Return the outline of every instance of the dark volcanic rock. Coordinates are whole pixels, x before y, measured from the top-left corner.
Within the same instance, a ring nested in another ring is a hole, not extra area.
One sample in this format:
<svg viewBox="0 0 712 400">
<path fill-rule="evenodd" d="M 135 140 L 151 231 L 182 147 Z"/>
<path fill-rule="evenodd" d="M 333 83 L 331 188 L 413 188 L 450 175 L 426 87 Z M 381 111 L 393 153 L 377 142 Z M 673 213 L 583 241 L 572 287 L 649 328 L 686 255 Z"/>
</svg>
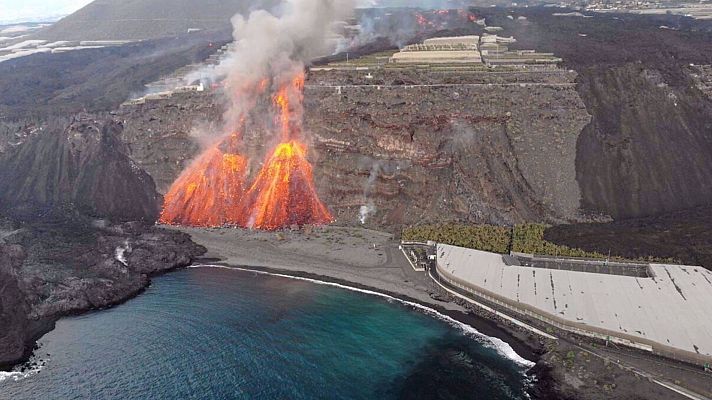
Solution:
<svg viewBox="0 0 712 400">
<path fill-rule="evenodd" d="M 712 62 L 712 22 L 673 15 L 648 16 L 625 14 L 596 14 L 595 18 L 558 17 L 553 9 L 530 8 L 516 11 L 528 17 L 525 23 L 507 18 L 508 12 L 499 9 L 481 10 L 488 23 L 503 26 L 503 36 L 514 35 L 518 41 L 514 46 L 522 49 L 533 48 L 554 53 L 563 59 L 566 66 L 578 71 L 577 90 L 593 119 L 578 137 L 576 161 L 577 180 L 581 189 L 581 203 L 585 209 L 609 214 L 616 219 L 648 216 L 705 205 L 712 195 L 712 103 L 697 87 L 690 65 L 709 66 Z M 660 29 L 663 25 L 674 29 Z"/>
<path fill-rule="evenodd" d="M 584 207 L 604 212 L 617 219 L 647 216 L 699 206 L 708 203 L 712 195 L 712 116 L 712 102 L 690 83 L 675 87 L 657 71 L 640 64 L 627 64 L 620 67 L 598 67 L 584 75 L 580 84 L 584 100 L 594 116 L 592 123 L 584 129 L 579 139 L 577 165 L 578 180 L 581 186 Z"/>
<path fill-rule="evenodd" d="M 700 265 L 712 271 L 712 207 L 706 206 L 662 215 L 617 221 L 603 224 L 579 224 L 555 226 L 546 230 L 544 239 L 560 244 L 605 254 L 609 251 L 614 255 L 630 258 L 645 258 L 651 256 L 662 258 L 670 258 L 689 265 Z"/>
<path fill-rule="evenodd" d="M 11 215 L 32 219 L 49 212 L 70 210 L 94 217 L 105 217 L 114 220 L 143 220 L 152 222 L 157 218 L 161 197 L 156 191 L 152 178 L 137 166 L 127 155 L 127 150 L 117 137 L 123 127 L 115 122 L 106 122 L 80 117 L 67 125 L 52 123 L 46 130 L 35 135 L 20 145 L 0 155 L 0 180 L 3 184 L 0 188 L 0 209 Z"/>
<path fill-rule="evenodd" d="M 205 248 L 193 243 L 187 234 L 148 226 L 138 223 L 128 223 L 102 228 L 95 228 L 89 225 L 75 223 L 59 225 L 27 225 L 14 229 L 0 228 L 0 326 L 0 367 L 19 361 L 26 355 L 37 337 L 51 328 L 52 322 L 64 315 L 111 306 L 135 295 L 148 285 L 150 275 L 189 265 L 194 258 L 205 253 Z"/>
<path fill-rule="evenodd" d="M 25 351 L 26 332 L 29 324 L 28 317 L 31 308 L 21 293 L 17 283 L 17 271 L 25 257 L 22 247 L 18 245 L 0 245 L 0 280 L 1 284 L 0 290 L 0 360 L 12 360 L 21 358 Z"/>
</svg>

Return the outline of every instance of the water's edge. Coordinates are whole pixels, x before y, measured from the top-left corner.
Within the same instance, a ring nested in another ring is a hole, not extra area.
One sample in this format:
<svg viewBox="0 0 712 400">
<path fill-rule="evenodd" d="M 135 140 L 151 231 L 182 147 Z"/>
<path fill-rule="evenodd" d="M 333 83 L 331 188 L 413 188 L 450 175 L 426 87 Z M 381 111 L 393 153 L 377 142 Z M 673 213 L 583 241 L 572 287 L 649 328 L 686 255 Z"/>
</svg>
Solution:
<svg viewBox="0 0 712 400">
<path fill-rule="evenodd" d="M 483 334 L 470 324 L 459 320 L 441 310 L 437 310 L 434 305 L 426 305 L 414 299 L 393 293 L 389 293 L 362 285 L 357 285 L 322 276 L 315 277 L 305 276 L 291 272 L 287 273 L 272 271 L 268 269 L 240 266 L 241 267 L 215 264 L 200 264 L 191 266 L 187 268 L 217 268 L 253 272 L 273 276 L 306 281 L 317 284 L 326 285 L 379 297 L 392 301 L 397 301 L 435 318 L 439 319 L 462 331 L 468 336 L 486 340 L 502 356 L 509 359 L 519 365 L 528 368 L 534 367 L 535 362 L 522 357 L 512 348 L 510 344 L 498 338 Z"/>
<path fill-rule="evenodd" d="M 511 360 L 526 369 L 532 383 L 532 392 L 555 394 L 555 390 L 552 386 L 552 377 L 548 368 L 542 369 L 538 362 L 542 349 L 535 344 L 512 335 L 506 328 L 483 316 L 475 314 L 445 309 L 435 304 L 423 302 L 398 293 L 390 292 L 354 282 L 306 272 L 254 266 L 237 266 L 219 263 L 217 259 L 196 259 L 192 265 L 175 267 L 171 269 L 149 274 L 149 280 L 146 286 L 132 293 L 128 293 L 124 299 L 105 307 L 79 310 L 52 318 L 27 346 L 29 350 L 25 358 L 12 365 L 6 367 L 0 374 L 7 378 L 14 378 L 18 369 L 33 361 L 36 351 L 35 346 L 41 337 L 53 330 L 56 321 L 66 316 L 80 315 L 105 310 L 124 303 L 142 294 L 151 284 L 151 279 L 184 268 L 220 268 L 233 269 L 307 281 L 317 284 L 328 285 L 380 297 L 390 301 L 397 301 L 443 321 L 473 337 L 489 341 L 494 349 L 504 357 Z M 23 375 L 30 375 L 34 372 L 28 371 Z"/>
</svg>

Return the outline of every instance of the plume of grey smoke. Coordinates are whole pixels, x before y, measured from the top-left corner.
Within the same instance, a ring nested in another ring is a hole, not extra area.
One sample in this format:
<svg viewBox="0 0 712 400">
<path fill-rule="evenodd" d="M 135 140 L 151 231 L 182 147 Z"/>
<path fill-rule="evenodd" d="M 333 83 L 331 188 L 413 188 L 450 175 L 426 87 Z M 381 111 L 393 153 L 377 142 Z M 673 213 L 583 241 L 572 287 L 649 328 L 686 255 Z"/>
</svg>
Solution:
<svg viewBox="0 0 712 400">
<path fill-rule="evenodd" d="M 241 15 L 234 16 L 232 20 L 235 45 L 224 64 L 226 71 L 226 86 L 231 102 L 225 119 L 228 129 L 233 129 L 254 105 L 254 97 L 245 96 L 266 80 L 274 89 L 284 85 L 303 71 L 305 63 L 327 51 L 328 38 L 331 34 L 330 30 L 335 21 L 346 18 L 353 12 L 354 0 L 289 0 L 281 4 L 277 13 L 273 14 L 265 10 L 254 11 L 246 18 Z"/>
<path fill-rule="evenodd" d="M 254 106 L 260 95 L 267 91 L 272 91 L 286 83 L 296 75 L 303 71 L 305 64 L 315 57 L 332 53 L 334 44 L 334 22 L 350 18 L 358 0 L 284 0 L 281 4 L 269 11 L 265 9 L 255 10 L 246 16 L 237 13 L 232 19 L 234 41 L 219 64 L 202 68 L 187 75 L 184 80 L 189 83 L 198 80 L 212 82 L 223 81 L 229 102 L 224 119 L 225 125 L 224 134 L 229 134 L 240 125 L 241 121 Z"/>
</svg>

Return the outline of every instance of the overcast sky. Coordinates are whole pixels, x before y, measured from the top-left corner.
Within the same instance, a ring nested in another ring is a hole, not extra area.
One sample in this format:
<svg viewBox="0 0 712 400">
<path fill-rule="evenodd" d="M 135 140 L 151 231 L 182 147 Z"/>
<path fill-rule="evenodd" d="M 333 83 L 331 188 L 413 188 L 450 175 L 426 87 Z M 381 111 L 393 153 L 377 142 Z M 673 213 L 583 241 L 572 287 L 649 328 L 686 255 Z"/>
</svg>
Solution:
<svg viewBox="0 0 712 400">
<path fill-rule="evenodd" d="M 37 21 L 69 14 L 79 9 L 93 0 L 0 0 L 0 23 L 25 22 Z"/>
</svg>

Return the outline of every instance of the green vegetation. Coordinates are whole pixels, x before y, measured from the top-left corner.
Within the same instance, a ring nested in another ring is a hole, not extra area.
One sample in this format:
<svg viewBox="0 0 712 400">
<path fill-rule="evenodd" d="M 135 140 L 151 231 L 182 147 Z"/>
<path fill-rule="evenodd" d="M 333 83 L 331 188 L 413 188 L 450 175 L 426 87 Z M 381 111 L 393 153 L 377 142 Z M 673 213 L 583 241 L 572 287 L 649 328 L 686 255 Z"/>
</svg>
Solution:
<svg viewBox="0 0 712 400">
<path fill-rule="evenodd" d="M 489 225 L 473 225 L 453 223 L 443 223 L 445 224 L 422 225 L 410 227 L 403 230 L 402 235 L 402 240 L 425 241 L 430 240 L 446 244 L 504 254 L 510 251 L 529 254 L 600 259 L 606 259 L 607 255 L 597 252 L 591 252 L 576 248 L 555 244 L 544 239 L 544 232 L 549 226 L 544 224 L 530 223 L 517 225 L 513 228 Z M 674 263 L 677 262 L 671 258 L 641 257 L 632 260 L 612 255 L 611 260 L 649 262 Z"/>
<path fill-rule="evenodd" d="M 425 225 L 410 227 L 403 230 L 402 236 L 403 240 L 423 241 L 432 240 L 441 243 L 499 253 L 507 253 L 510 240 L 511 228 L 489 225 L 469 225 L 463 224 L 449 223 L 447 224 Z"/>
</svg>

